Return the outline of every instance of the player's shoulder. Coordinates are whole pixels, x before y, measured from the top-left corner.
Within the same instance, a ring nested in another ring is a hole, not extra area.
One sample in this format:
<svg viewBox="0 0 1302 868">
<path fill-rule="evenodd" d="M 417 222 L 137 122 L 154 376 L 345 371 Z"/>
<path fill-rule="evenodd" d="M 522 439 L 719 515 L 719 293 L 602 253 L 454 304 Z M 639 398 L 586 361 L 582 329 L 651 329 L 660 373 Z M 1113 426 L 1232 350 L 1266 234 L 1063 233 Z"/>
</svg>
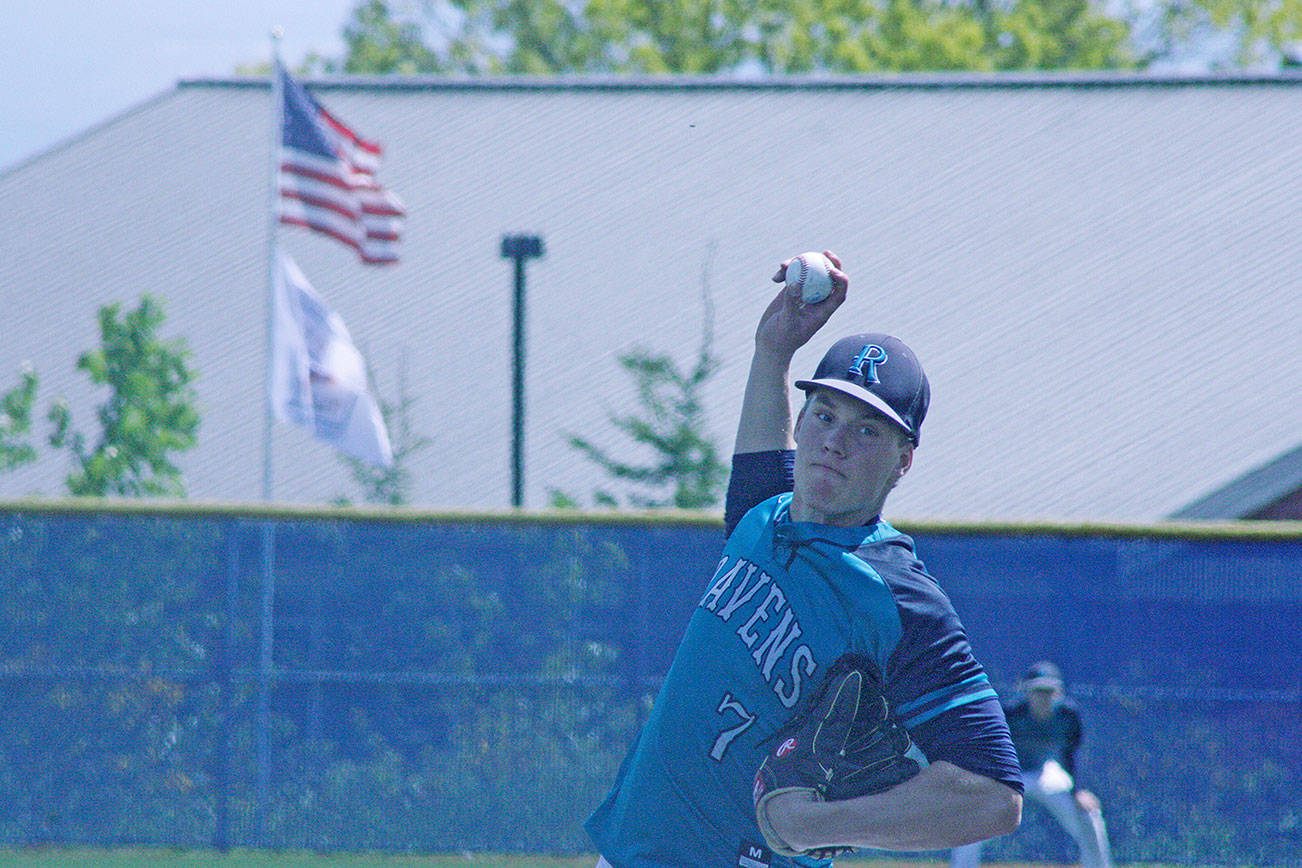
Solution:
<svg viewBox="0 0 1302 868">
<path fill-rule="evenodd" d="M 854 553 L 857 557 L 871 564 L 877 571 L 896 580 L 929 583 L 935 584 L 935 580 L 928 575 L 923 564 L 917 555 L 912 538 L 893 527 L 889 522 L 879 520 L 856 546 Z"/>
<path fill-rule="evenodd" d="M 881 521 L 878 531 L 868 538 L 853 554 L 868 563 L 886 586 L 898 603 L 920 615 L 928 614 L 947 619 L 955 615 L 952 603 L 937 579 L 930 574 L 916 552 L 912 538 Z"/>
<path fill-rule="evenodd" d="M 1058 702 L 1055 707 L 1055 714 L 1063 718 L 1079 722 L 1082 716 L 1080 706 L 1073 697 L 1067 696 L 1063 696 Z"/>
<path fill-rule="evenodd" d="M 791 494 L 786 493 L 772 496 L 751 507 L 733 526 L 727 528 L 724 546 L 725 557 L 739 557 L 749 560 L 762 559 L 763 553 L 771 550 L 776 528 L 785 512 Z"/>
<path fill-rule="evenodd" d="M 744 536 L 757 536 L 769 531 L 784 511 L 791 498 L 790 492 L 770 496 L 753 505 L 740 518 L 730 532 L 729 537 Z"/>
<path fill-rule="evenodd" d="M 1006 720 L 1010 721 L 1015 721 L 1025 719 L 1030 716 L 1030 710 L 1028 702 L 1023 698 L 1011 700 L 1006 700 L 1001 703 Z"/>
</svg>

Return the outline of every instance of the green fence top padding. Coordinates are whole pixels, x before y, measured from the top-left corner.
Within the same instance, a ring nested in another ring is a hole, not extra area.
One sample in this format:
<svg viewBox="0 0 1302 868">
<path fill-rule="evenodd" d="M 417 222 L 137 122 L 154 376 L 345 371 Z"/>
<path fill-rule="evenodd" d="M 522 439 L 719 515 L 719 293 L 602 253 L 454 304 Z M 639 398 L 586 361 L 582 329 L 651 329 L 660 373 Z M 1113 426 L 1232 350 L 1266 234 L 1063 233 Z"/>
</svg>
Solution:
<svg viewBox="0 0 1302 868">
<path fill-rule="evenodd" d="M 722 516 L 716 512 L 691 510 L 580 510 L 576 509 L 475 511 L 404 506 L 208 502 L 154 499 L 68 498 L 25 498 L 0 501 L 0 514 L 56 515 L 129 515 L 156 517 L 199 517 L 240 519 L 333 520 L 396 523 L 448 522 L 498 524 L 571 525 L 620 525 L 722 527 Z M 1069 537 L 1140 537 L 1176 539 L 1302 540 L 1302 521 L 1265 521 L 1245 520 L 1142 523 L 1044 520 L 1020 522 L 947 521 L 887 517 L 898 528 L 912 534 L 1010 536 L 1045 535 Z"/>
<path fill-rule="evenodd" d="M 722 527 L 722 515 L 713 512 L 665 509 L 642 511 L 521 510 L 477 511 L 402 506 L 207 502 L 157 499 L 63 498 L 23 498 L 0 501 L 0 515 L 13 514 L 56 516 L 117 515 L 151 517 L 196 517 L 252 520 L 271 519 L 302 521 L 311 520 L 335 520 L 392 523 L 452 522 L 469 523 L 559 525 L 645 525 Z"/>
</svg>

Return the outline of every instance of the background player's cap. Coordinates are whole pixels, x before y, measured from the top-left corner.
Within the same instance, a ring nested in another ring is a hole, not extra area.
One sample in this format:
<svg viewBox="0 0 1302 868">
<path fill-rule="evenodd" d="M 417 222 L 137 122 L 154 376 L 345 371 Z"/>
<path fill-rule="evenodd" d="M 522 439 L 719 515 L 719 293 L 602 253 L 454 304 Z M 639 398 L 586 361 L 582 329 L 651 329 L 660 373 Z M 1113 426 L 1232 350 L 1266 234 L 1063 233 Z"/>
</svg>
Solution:
<svg viewBox="0 0 1302 868">
<path fill-rule="evenodd" d="M 1061 690 L 1064 686 L 1063 678 L 1059 669 L 1056 665 L 1048 661 L 1039 661 L 1031 665 L 1023 676 L 1021 685 L 1024 690 L 1045 689 L 1054 689 Z"/>
<path fill-rule="evenodd" d="M 920 428 L 928 408 L 930 396 L 929 383 L 915 354 L 899 339 L 889 335 L 868 333 L 853 335 L 840 339 L 827 351 L 811 379 L 795 381 L 795 386 L 807 392 L 815 387 L 826 387 L 864 401 L 902 427 L 915 445 L 919 442 Z"/>
</svg>

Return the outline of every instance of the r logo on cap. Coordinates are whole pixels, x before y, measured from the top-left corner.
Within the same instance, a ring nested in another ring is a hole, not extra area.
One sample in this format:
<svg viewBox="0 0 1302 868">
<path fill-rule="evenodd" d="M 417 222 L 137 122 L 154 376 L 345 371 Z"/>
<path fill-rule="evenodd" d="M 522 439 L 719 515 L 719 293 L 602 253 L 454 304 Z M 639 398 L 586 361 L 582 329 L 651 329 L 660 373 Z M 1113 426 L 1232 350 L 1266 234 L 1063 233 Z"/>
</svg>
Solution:
<svg viewBox="0 0 1302 868">
<path fill-rule="evenodd" d="M 863 347 L 852 363 L 848 373 L 853 377 L 862 377 L 865 384 L 870 385 L 878 384 L 880 380 L 877 374 L 876 368 L 878 364 L 883 364 L 888 360 L 888 356 L 882 347 L 874 344 L 870 344 Z M 863 370 L 867 364 L 867 371 Z"/>
</svg>

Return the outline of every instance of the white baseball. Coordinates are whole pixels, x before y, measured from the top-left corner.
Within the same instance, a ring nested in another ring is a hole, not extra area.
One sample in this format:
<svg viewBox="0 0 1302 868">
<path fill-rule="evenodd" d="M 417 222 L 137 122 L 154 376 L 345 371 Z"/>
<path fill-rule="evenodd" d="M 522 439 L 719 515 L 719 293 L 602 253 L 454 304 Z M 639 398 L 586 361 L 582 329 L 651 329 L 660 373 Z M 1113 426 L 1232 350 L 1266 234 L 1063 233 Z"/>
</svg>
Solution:
<svg viewBox="0 0 1302 868">
<path fill-rule="evenodd" d="M 811 304 L 821 302 L 829 296 L 832 290 L 831 263 L 823 254 L 816 252 L 807 252 L 793 258 L 786 268 L 785 277 L 787 290 L 793 294 L 799 293 L 803 302 Z"/>
</svg>

